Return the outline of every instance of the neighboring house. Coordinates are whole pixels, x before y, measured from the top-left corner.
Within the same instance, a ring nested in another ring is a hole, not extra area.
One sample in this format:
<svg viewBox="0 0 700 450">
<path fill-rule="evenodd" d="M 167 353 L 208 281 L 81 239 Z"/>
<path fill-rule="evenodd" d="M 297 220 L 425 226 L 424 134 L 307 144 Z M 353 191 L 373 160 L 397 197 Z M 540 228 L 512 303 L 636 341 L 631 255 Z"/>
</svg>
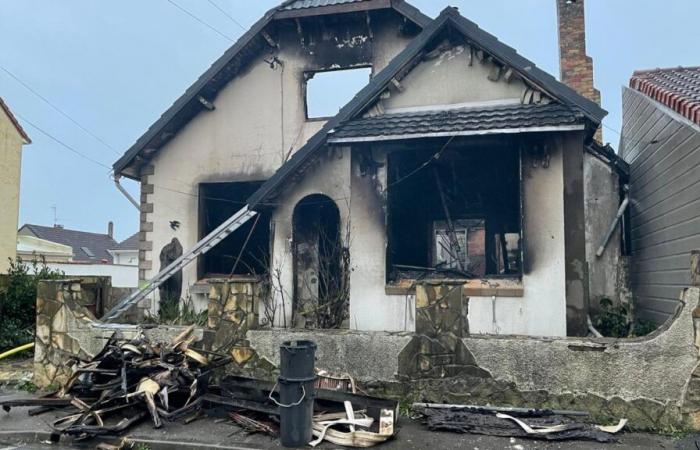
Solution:
<svg viewBox="0 0 700 450">
<path fill-rule="evenodd" d="M 138 266 L 138 232 L 119 243 L 114 247 L 108 250 L 111 255 L 112 255 L 114 264 L 121 265 Z"/>
<path fill-rule="evenodd" d="M 22 150 L 22 146 L 31 143 L 30 139 L 1 97 L 0 98 L 0 274 L 6 272 L 9 266 L 9 258 L 16 258 L 16 247 L 20 191 L 20 185 Z"/>
<path fill-rule="evenodd" d="M 337 2 L 295 0 L 270 11 L 210 68 L 114 165 L 115 174 L 141 181 L 140 280 L 145 280 L 245 205 L 259 214 L 182 273 L 182 293 L 199 291 L 199 282 L 212 278 L 270 274 L 273 296 L 260 309 L 275 309 L 275 324 L 309 328 L 324 327 L 313 314 L 338 299 L 350 302 L 342 326 L 361 330 L 414 331 L 417 284 L 426 283 L 447 289 L 460 289 L 468 308 L 468 328 L 471 333 L 563 336 L 587 334 L 591 268 L 596 267 L 596 292 L 608 295 L 608 279 L 616 277 L 616 269 L 594 258 L 586 243 L 589 233 L 597 246 L 614 219 L 619 203 L 620 162 L 613 151 L 592 140 L 606 112 L 599 107 L 592 85 L 592 68 L 583 41 L 561 40 L 563 69 L 578 71 L 568 87 L 449 7 L 432 21 L 402 0 L 348 0 Z M 310 96 L 314 78 L 337 75 L 359 68 L 371 69 L 371 81 L 332 117 L 316 117 Z M 575 31 L 575 39 L 584 40 L 583 2 L 558 1 L 561 26 Z M 605 249 L 617 263 L 619 232 Z"/>
<path fill-rule="evenodd" d="M 53 242 L 28 235 L 17 235 L 17 256 L 26 262 L 43 260 L 47 263 L 68 263 L 72 261 L 73 257 L 73 249 L 71 246 Z"/>
<path fill-rule="evenodd" d="M 697 168 L 700 163 L 700 67 L 678 67 L 634 72 L 629 87 L 623 88 L 623 126 L 620 146 L 621 154 L 631 167 L 630 191 L 631 205 L 629 213 L 631 221 L 630 240 L 633 257 L 630 277 L 638 316 L 660 323 L 674 313 L 679 301 L 678 291 L 690 284 L 689 260 L 691 250 L 700 249 L 700 172 Z"/>
<path fill-rule="evenodd" d="M 66 229 L 61 226 L 50 227 L 31 224 L 25 224 L 18 230 L 18 251 L 23 255 L 23 259 L 39 259 L 44 257 L 49 267 L 60 270 L 69 276 L 111 276 L 113 287 L 138 287 L 138 269 L 133 263 L 127 264 L 121 259 L 124 252 L 133 251 L 127 242 L 117 243 L 113 238 L 113 226 L 110 221 L 107 234 L 95 233 Z M 64 259 L 67 249 L 71 249 L 69 259 Z M 113 250 L 117 248 L 118 262 L 113 256 Z M 60 246 L 55 249 L 51 244 Z M 61 255 L 59 259 L 57 252 Z"/>
</svg>

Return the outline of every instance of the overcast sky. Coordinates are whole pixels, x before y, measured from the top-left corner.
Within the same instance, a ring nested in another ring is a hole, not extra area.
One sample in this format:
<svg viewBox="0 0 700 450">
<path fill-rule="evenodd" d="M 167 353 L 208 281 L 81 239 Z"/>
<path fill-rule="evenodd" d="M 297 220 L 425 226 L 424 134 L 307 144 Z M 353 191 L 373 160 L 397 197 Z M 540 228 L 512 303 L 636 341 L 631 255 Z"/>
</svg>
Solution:
<svg viewBox="0 0 700 450">
<path fill-rule="evenodd" d="M 55 206 L 59 223 L 71 228 L 104 233 L 109 219 L 115 221 L 117 238 L 125 238 L 138 230 L 138 212 L 116 191 L 108 176 L 111 165 L 188 86 L 243 33 L 243 29 L 205 0 L 0 0 L 0 94 L 15 112 L 34 142 L 24 150 L 22 173 L 20 223 L 53 224 Z M 635 69 L 700 64 L 700 0 L 586 0 L 588 51 L 594 60 L 596 86 L 602 91 L 603 107 L 610 112 L 604 128 L 605 140 L 616 146 L 619 140 L 621 88 Z M 547 71 L 558 76 L 555 0 L 412 0 L 412 4 L 434 18 L 444 6 L 452 6 Z M 277 2 L 269 0 L 212 0 L 246 28 Z M 8 71 L 79 123 L 84 130 L 37 97 L 2 69 Z M 213 30 L 176 7 L 176 3 L 219 31 Z M 137 183 L 124 181 L 137 198 Z M 67 146 L 63 146 L 41 132 L 34 125 Z"/>
</svg>

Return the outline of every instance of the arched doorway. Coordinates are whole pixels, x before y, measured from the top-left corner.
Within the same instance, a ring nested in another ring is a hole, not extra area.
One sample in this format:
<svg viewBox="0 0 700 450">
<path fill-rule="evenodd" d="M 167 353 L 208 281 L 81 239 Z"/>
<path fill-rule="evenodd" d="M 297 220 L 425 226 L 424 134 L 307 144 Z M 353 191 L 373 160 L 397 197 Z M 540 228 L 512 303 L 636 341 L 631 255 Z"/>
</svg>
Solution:
<svg viewBox="0 0 700 450">
<path fill-rule="evenodd" d="M 347 317 L 347 277 L 344 276 L 343 253 L 339 211 L 333 199 L 321 194 L 313 194 L 304 198 L 296 205 L 293 215 L 293 247 L 294 273 L 293 326 L 297 328 L 340 328 Z"/>
</svg>

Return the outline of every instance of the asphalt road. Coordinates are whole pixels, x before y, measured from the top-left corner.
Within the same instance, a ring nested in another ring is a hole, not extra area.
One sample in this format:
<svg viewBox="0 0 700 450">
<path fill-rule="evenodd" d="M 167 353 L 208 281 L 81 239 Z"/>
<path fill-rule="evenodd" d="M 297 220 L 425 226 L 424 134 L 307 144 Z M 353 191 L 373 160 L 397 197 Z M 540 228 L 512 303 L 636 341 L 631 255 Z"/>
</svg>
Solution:
<svg viewBox="0 0 700 450">
<path fill-rule="evenodd" d="M 418 421 L 402 419 L 401 426 L 396 438 L 376 448 L 384 450 L 448 450 L 452 449 L 469 450 L 548 450 L 553 449 L 596 450 L 608 448 L 612 450 L 655 449 L 681 449 L 700 450 L 700 435 L 680 438 L 642 433 L 620 433 L 618 443 L 613 444 L 579 441 L 552 442 L 427 431 Z M 278 440 L 262 435 L 249 435 L 235 425 L 204 418 L 187 425 L 176 423 L 166 423 L 162 429 L 153 429 L 147 420 L 128 431 L 128 436 L 145 443 L 150 450 L 157 450 L 162 448 L 199 449 L 207 448 L 249 450 L 254 449 L 277 449 L 281 448 Z M 14 408 L 8 413 L 0 411 L 0 449 L 45 449 L 94 448 L 99 441 L 94 441 L 83 443 L 41 444 L 48 438 L 49 424 L 57 415 L 50 413 L 32 417 L 27 415 L 27 408 Z M 26 396 L 20 392 L 0 392 L 0 398 Z M 325 443 L 316 448 L 330 449 L 339 447 Z"/>
</svg>

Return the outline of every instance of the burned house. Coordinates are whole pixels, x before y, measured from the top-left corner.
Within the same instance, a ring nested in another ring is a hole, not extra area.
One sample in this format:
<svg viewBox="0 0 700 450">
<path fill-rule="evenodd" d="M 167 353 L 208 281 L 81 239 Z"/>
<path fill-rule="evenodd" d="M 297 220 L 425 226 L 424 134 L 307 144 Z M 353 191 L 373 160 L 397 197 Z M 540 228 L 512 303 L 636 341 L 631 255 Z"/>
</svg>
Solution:
<svg viewBox="0 0 700 450">
<path fill-rule="evenodd" d="M 624 168 L 613 152 L 593 139 L 606 113 L 598 104 L 548 74 L 450 7 L 432 20 L 401 0 L 294 1 L 270 10 L 193 85 L 114 165 L 115 174 L 141 181 L 140 278 L 145 281 L 245 206 L 258 214 L 177 276 L 160 295 L 192 296 L 208 292 L 208 280 L 224 277 L 245 280 L 259 295 L 260 321 L 278 326 L 306 328 L 346 328 L 375 331 L 412 331 L 416 328 L 417 285 L 457 292 L 463 306 L 463 327 L 471 334 L 586 335 L 591 298 L 617 296 L 617 267 L 621 253 L 619 230 L 599 246 L 616 215 L 624 182 Z M 331 75 L 339 84 L 350 71 L 368 73 L 368 83 L 331 118 L 309 100 L 315 81 Z M 583 27 L 583 2 L 573 2 L 571 18 L 560 11 L 560 24 Z M 585 48 L 572 58 L 585 58 Z"/>
</svg>

